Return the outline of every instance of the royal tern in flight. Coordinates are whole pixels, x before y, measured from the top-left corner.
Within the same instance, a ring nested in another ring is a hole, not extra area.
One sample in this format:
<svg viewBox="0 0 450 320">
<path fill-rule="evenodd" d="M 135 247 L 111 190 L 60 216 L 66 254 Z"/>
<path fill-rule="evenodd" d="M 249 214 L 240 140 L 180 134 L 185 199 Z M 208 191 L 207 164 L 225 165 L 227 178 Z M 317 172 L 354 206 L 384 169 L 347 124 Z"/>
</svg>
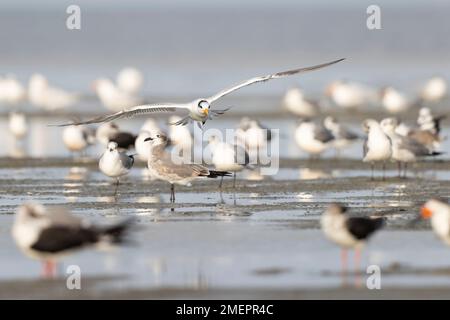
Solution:
<svg viewBox="0 0 450 320">
<path fill-rule="evenodd" d="M 107 122 L 123 118 L 128 118 L 133 116 L 158 112 L 174 112 L 179 109 L 188 111 L 188 115 L 175 123 L 177 125 L 185 125 L 195 120 L 200 127 L 214 116 L 221 115 L 229 109 L 219 110 L 210 110 L 211 105 L 216 101 L 229 94 L 244 87 L 254 84 L 288 76 L 320 69 L 342 61 L 343 59 L 333 61 L 313 66 L 295 69 L 259 77 L 255 77 L 223 90 L 207 98 L 200 98 L 188 103 L 159 103 L 142 105 L 120 111 L 110 115 L 98 117 L 90 120 L 77 122 L 76 125 Z M 72 125 L 75 123 L 68 123 L 57 126 L 63 126 Z"/>
</svg>

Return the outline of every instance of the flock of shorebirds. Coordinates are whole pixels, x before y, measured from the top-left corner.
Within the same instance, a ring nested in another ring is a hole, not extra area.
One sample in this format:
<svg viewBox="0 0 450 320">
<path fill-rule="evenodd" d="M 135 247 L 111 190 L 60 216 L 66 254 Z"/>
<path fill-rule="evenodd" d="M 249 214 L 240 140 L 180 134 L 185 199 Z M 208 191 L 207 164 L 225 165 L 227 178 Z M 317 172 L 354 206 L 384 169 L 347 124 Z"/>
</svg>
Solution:
<svg viewBox="0 0 450 320">
<path fill-rule="evenodd" d="M 221 189 L 223 177 L 233 175 L 235 185 L 236 172 L 255 167 L 248 156 L 252 151 L 270 143 L 272 133 L 258 121 L 247 117 L 242 119 L 237 130 L 237 140 L 235 144 L 221 141 L 217 136 L 210 136 L 209 143 L 212 153 L 213 171 L 202 164 L 180 163 L 174 160 L 170 148 L 176 146 L 189 151 L 195 143 L 187 124 L 194 123 L 202 128 L 207 121 L 228 111 L 210 109 L 215 101 L 237 90 L 253 84 L 320 69 L 345 60 L 340 59 L 326 63 L 249 79 L 211 96 L 180 104 L 168 103 L 142 104 L 137 94 L 143 82 L 142 74 L 134 68 L 126 68 L 120 72 L 115 83 L 111 80 L 103 78 L 94 82 L 93 87 L 103 105 L 115 113 L 84 121 L 78 121 L 56 125 L 64 127 L 62 137 L 65 145 L 71 152 L 82 152 L 90 145 L 98 142 L 106 148 L 99 160 L 99 170 L 107 176 L 116 179 L 116 195 L 120 177 L 128 174 L 136 159 L 147 162 L 148 174 L 153 178 L 170 183 L 170 201 L 175 203 L 175 184 L 188 185 L 199 177 L 220 178 Z M 341 150 L 359 140 L 364 140 L 363 161 L 371 164 L 373 177 L 374 163 L 381 162 L 384 170 L 387 161 L 394 161 L 398 163 L 399 176 L 406 176 L 407 164 L 422 158 L 441 154 L 440 145 L 442 141 L 440 122 L 445 117 L 432 114 L 430 104 L 440 101 L 447 95 L 447 85 L 444 79 L 435 76 L 425 84 L 417 97 L 413 98 L 391 87 L 383 88 L 380 92 L 358 83 L 343 81 L 332 82 L 326 89 L 326 95 L 336 106 L 352 110 L 362 106 L 380 103 L 391 116 L 382 120 L 366 119 L 362 124 L 365 136 L 351 130 L 329 115 L 322 121 L 317 120 L 321 107 L 320 103 L 306 98 L 301 89 L 295 88 L 287 91 L 282 102 L 286 109 L 300 118 L 294 135 L 298 147 L 314 158 L 330 148 Z M 28 255 L 45 261 L 45 275 L 54 275 L 56 260 L 68 252 L 91 245 L 118 243 L 123 242 L 127 231 L 132 224 L 130 220 L 112 226 L 102 227 L 94 225 L 73 215 L 64 208 L 45 207 L 37 204 L 28 203 L 19 207 L 13 228 L 13 236 L 20 248 Z M 78 102 L 80 96 L 49 85 L 44 76 L 36 74 L 31 77 L 27 91 L 14 77 L 0 77 L 0 103 L 14 106 L 27 98 L 32 105 L 50 111 L 66 108 Z M 370 236 L 383 225 L 383 219 L 356 218 L 345 215 L 346 208 L 338 204 L 332 204 L 323 214 L 321 222 L 325 235 L 343 248 L 359 249 Z M 450 206 L 439 200 L 429 200 L 422 209 L 422 216 L 432 218 L 432 226 L 440 238 L 450 245 Z M 183 117 L 172 116 L 170 120 L 169 133 L 162 129 L 154 119 L 147 119 L 137 135 L 121 130 L 114 120 L 161 112 L 174 112 L 179 110 L 186 113 Z M 24 113 L 15 111 L 10 113 L 9 128 L 16 139 L 22 139 L 27 133 L 27 121 Z M 420 106 L 417 124 L 410 127 L 397 119 L 396 115 L 411 109 L 416 106 Z M 134 148 L 136 154 L 127 154 L 127 150 Z M 100 123 L 96 130 L 88 125 Z"/>
</svg>

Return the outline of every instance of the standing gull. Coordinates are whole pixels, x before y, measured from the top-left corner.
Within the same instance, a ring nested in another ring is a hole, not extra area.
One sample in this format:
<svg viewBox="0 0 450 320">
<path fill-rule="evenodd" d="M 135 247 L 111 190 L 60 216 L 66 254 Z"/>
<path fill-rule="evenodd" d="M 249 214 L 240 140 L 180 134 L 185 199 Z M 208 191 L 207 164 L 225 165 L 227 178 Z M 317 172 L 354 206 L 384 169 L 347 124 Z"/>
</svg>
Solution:
<svg viewBox="0 0 450 320">
<path fill-rule="evenodd" d="M 123 242 L 125 233 L 131 224 L 131 219 L 111 226 L 96 226 L 73 215 L 67 209 L 60 207 L 55 207 L 47 208 L 41 205 L 29 203 L 23 205 L 18 208 L 12 230 L 12 235 L 19 248 L 29 257 L 40 260 L 44 262 L 44 276 L 55 276 L 56 261 L 60 259 L 65 255 L 82 248 L 90 246 L 105 244 L 117 244 Z"/>
<path fill-rule="evenodd" d="M 56 87 L 51 86 L 48 81 L 43 75 L 39 74 L 33 74 L 30 78 L 29 82 L 28 93 L 29 99 L 32 104 L 36 106 L 45 110 L 50 111 L 62 109 L 69 107 L 75 104 L 78 100 L 79 96 L 75 94 Z"/>
<path fill-rule="evenodd" d="M 237 144 L 233 144 L 220 141 L 218 137 L 213 134 L 209 139 L 209 145 L 211 149 L 212 155 L 212 162 L 217 170 L 220 170 L 233 172 L 233 189 L 236 185 L 236 172 L 240 172 L 245 168 L 251 168 L 249 161 L 249 155 L 245 149 L 241 146 Z M 223 175 L 219 187 L 221 189 L 223 180 Z"/>
<path fill-rule="evenodd" d="M 443 78 L 439 76 L 435 76 L 431 78 L 430 78 L 424 85 L 420 93 L 420 97 L 425 101 L 430 102 L 437 102 L 441 100 L 446 96 L 447 92 L 447 84 L 444 78 Z"/>
<path fill-rule="evenodd" d="M 392 152 L 392 159 L 398 162 L 398 176 L 401 177 L 402 165 L 403 164 L 404 173 L 403 177 L 406 178 L 407 163 L 411 162 L 415 162 L 419 158 L 431 156 L 436 156 L 442 154 L 439 152 L 432 152 L 424 145 L 411 138 L 398 135 L 395 131 L 395 129 L 398 123 L 395 118 L 386 118 L 381 121 L 381 127 L 385 133 L 391 140 Z"/>
<path fill-rule="evenodd" d="M 120 130 L 117 124 L 111 122 L 109 123 L 105 123 L 99 126 L 96 131 L 96 139 L 100 142 L 105 146 L 111 141 L 116 142 L 119 149 L 129 149 L 135 146 L 136 135 L 129 132 L 123 131 Z"/>
<path fill-rule="evenodd" d="M 286 109 L 290 112 L 298 116 L 303 117 L 311 117 L 315 116 L 320 112 L 320 108 L 317 102 L 307 99 L 304 94 L 300 88 L 290 88 L 286 93 L 283 99 L 283 104 Z"/>
<path fill-rule="evenodd" d="M 347 261 L 347 249 L 351 248 L 355 250 L 355 265 L 359 267 L 360 251 L 363 246 L 367 241 L 370 236 L 384 225 L 384 218 L 377 218 L 373 219 L 362 217 L 349 217 L 345 215 L 347 208 L 339 204 L 334 203 L 329 206 L 323 214 L 321 218 L 321 227 L 326 237 L 333 242 L 339 245 L 342 249 L 342 259 L 343 269 L 345 272 Z"/>
<path fill-rule="evenodd" d="M 221 115 L 229 109 L 221 110 L 210 110 L 211 105 L 216 101 L 229 94 L 244 87 L 254 84 L 288 76 L 320 69 L 345 60 L 341 59 L 334 61 L 304 68 L 300 68 L 259 77 L 255 77 L 223 90 L 207 98 L 200 98 L 188 103 L 162 103 L 137 106 L 130 109 L 125 109 L 110 115 L 98 117 L 87 121 L 78 122 L 77 124 L 83 124 L 107 122 L 122 118 L 127 118 L 137 115 L 158 112 L 174 112 L 178 109 L 186 110 L 189 114 L 174 124 L 180 125 L 184 125 L 195 120 L 200 127 L 214 116 Z M 70 124 L 63 124 L 59 126 L 72 125 Z"/>
<path fill-rule="evenodd" d="M 394 114 L 401 113 L 409 109 L 412 104 L 413 104 L 411 100 L 403 93 L 394 88 L 389 86 L 382 89 L 381 92 L 381 101 L 382 105 L 389 113 Z"/>
<path fill-rule="evenodd" d="M 118 88 L 130 94 L 137 94 L 142 87 L 144 80 L 144 76 L 143 78 L 142 72 L 135 68 L 131 67 L 127 67 L 120 70 L 118 74 L 116 80 Z"/>
<path fill-rule="evenodd" d="M 334 138 L 333 145 L 336 148 L 338 156 L 341 150 L 347 147 L 351 144 L 360 139 L 359 135 L 350 130 L 338 122 L 335 118 L 329 116 L 324 119 L 324 124 L 325 128 L 329 130 L 332 134 Z"/>
<path fill-rule="evenodd" d="M 130 93 L 115 85 L 110 79 L 106 78 L 99 78 L 93 82 L 92 86 L 94 90 L 104 107 L 112 111 L 116 111 L 121 110 L 124 108 L 128 108 L 143 102 L 140 98 Z M 94 123 L 105 122 L 107 121 L 92 121 L 88 123 Z"/>
<path fill-rule="evenodd" d="M 169 139 L 163 134 L 157 134 L 156 136 L 145 139 L 145 141 L 149 141 L 152 145 L 151 153 L 148 159 L 148 168 L 152 176 L 158 179 L 169 182 L 171 185 L 171 192 L 170 201 L 175 203 L 175 184 L 184 185 L 190 185 L 190 182 L 200 177 L 204 177 L 213 178 L 232 175 L 231 173 L 224 171 L 216 171 L 210 170 L 203 166 L 198 164 L 189 164 L 175 163 L 171 157 L 171 154 L 165 151 Z"/>
<path fill-rule="evenodd" d="M 252 153 L 252 155 L 260 150 L 264 150 L 268 144 L 272 139 L 272 131 L 268 128 L 263 125 L 257 120 L 248 118 L 249 117 L 243 117 L 240 122 L 236 132 L 237 139 L 239 144 L 245 146 L 246 150 Z"/>
<path fill-rule="evenodd" d="M 373 89 L 365 85 L 359 83 L 340 80 L 337 80 L 328 85 L 325 91 L 325 95 L 330 98 L 333 103 L 339 107 L 346 109 L 356 109 L 372 104 L 377 100 L 376 93 Z"/>
<path fill-rule="evenodd" d="M 64 129 L 62 135 L 63 140 L 64 144 L 69 151 L 74 152 L 78 152 L 82 153 L 89 145 L 93 145 L 95 142 L 95 133 L 92 128 L 84 126 L 70 126 L 65 128 Z"/>
<path fill-rule="evenodd" d="M 28 128 L 26 118 L 24 113 L 16 112 L 11 112 L 9 115 L 9 129 L 10 131 L 13 135 L 16 140 L 20 140 L 24 138 L 28 132 Z"/>
<path fill-rule="evenodd" d="M 330 147 L 330 145 L 334 139 L 332 132 L 325 127 L 322 123 L 314 123 L 313 121 L 301 119 L 299 124 L 295 131 L 295 137 L 297 144 L 301 149 L 309 154 L 310 158 L 318 156 L 323 152 Z"/>
<path fill-rule="evenodd" d="M 391 158 L 392 152 L 391 145 L 391 141 L 389 137 L 385 134 L 380 125 L 376 120 L 368 119 L 363 122 L 363 127 L 368 135 L 364 143 L 363 148 L 363 162 L 370 162 L 371 166 L 371 179 L 374 180 L 374 168 L 375 162 L 382 162 L 383 176 L 383 181 L 385 178 L 385 166 L 386 162 Z"/>
<path fill-rule="evenodd" d="M 5 77 L 0 77 L 0 104 L 3 103 L 10 105 L 8 106 L 13 106 L 23 102 L 26 97 L 26 91 L 22 84 L 12 75 L 8 75 Z"/>
<path fill-rule="evenodd" d="M 128 174 L 134 163 L 134 155 L 128 155 L 124 152 L 118 152 L 118 144 L 115 142 L 109 142 L 107 148 L 101 157 L 99 161 L 99 167 L 102 173 L 108 176 L 116 179 L 116 186 L 114 195 L 116 195 L 120 181 L 119 178 L 124 175 Z"/>
</svg>

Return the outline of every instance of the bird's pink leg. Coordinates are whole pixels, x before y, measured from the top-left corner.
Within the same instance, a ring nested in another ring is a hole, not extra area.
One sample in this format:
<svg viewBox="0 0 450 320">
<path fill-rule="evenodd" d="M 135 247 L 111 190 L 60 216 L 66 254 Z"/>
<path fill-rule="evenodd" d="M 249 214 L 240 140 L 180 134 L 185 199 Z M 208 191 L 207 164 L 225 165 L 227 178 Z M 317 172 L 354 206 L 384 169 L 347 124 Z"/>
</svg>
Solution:
<svg viewBox="0 0 450 320">
<path fill-rule="evenodd" d="M 355 248 L 354 253 L 355 280 L 355 286 L 357 287 L 361 287 L 361 264 L 360 266 L 361 260 L 361 251 L 359 248 Z"/>
<path fill-rule="evenodd" d="M 341 273 L 343 286 L 345 286 L 347 283 L 347 260 L 348 254 L 347 249 L 343 248 L 341 250 Z"/>
<path fill-rule="evenodd" d="M 54 278 L 56 275 L 56 264 L 55 262 L 50 260 L 47 260 L 43 262 L 43 269 L 42 276 L 45 278 Z"/>
<path fill-rule="evenodd" d="M 354 253 L 354 259 L 355 267 L 355 271 L 359 271 L 360 267 L 360 265 L 361 253 L 359 248 L 355 248 Z"/>
<path fill-rule="evenodd" d="M 347 249 L 342 248 L 341 251 L 341 257 L 342 267 L 342 271 L 345 272 L 347 271 L 347 258 L 348 254 L 347 253 Z"/>
</svg>

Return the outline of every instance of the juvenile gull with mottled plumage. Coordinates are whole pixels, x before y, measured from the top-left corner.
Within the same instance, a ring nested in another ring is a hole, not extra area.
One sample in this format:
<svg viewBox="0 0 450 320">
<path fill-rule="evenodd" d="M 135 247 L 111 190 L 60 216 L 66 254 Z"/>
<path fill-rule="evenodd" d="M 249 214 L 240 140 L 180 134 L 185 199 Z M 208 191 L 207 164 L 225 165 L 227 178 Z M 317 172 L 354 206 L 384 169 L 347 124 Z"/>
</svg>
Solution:
<svg viewBox="0 0 450 320">
<path fill-rule="evenodd" d="M 171 192 L 170 201 L 175 203 L 175 191 L 174 186 L 175 184 L 184 185 L 190 185 L 190 182 L 200 177 L 204 177 L 213 178 L 232 175 L 231 173 L 224 171 L 214 171 L 198 164 L 189 164 L 177 163 L 171 158 L 171 154 L 165 150 L 168 142 L 167 136 L 161 133 L 153 137 L 150 137 L 144 140 L 152 144 L 151 153 L 148 159 L 148 168 L 152 176 L 158 179 L 169 182 L 171 185 Z"/>
</svg>

